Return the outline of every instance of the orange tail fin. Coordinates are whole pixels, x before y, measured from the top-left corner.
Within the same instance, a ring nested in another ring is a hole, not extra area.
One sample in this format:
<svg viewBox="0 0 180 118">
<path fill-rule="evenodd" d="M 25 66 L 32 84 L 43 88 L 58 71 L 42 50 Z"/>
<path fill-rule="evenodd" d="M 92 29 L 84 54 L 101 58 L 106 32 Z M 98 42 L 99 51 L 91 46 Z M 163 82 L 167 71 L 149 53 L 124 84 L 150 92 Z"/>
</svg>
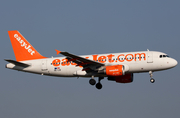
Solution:
<svg viewBox="0 0 180 118">
<path fill-rule="evenodd" d="M 13 30 L 15 31 L 8 31 L 9 35 L 11 41 L 15 56 L 17 61 L 22 61 L 31 60 L 38 59 L 47 58 L 43 56 L 27 41 L 17 30 Z"/>
</svg>

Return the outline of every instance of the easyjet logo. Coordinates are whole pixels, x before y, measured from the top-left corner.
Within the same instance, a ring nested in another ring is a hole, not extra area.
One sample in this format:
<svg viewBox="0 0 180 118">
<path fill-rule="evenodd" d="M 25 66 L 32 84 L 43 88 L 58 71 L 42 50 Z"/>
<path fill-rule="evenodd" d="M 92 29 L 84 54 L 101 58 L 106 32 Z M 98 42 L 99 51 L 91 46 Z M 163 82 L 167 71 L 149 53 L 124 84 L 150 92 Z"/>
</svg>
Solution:
<svg viewBox="0 0 180 118">
<path fill-rule="evenodd" d="M 17 35 L 19 34 L 14 34 L 14 38 L 16 38 L 16 40 L 20 43 L 21 47 L 24 47 L 28 52 L 29 53 L 32 55 L 36 52 L 32 50 L 31 45 L 28 45 L 25 41 L 21 39 L 22 38 Z"/>
<path fill-rule="evenodd" d="M 139 60 L 140 61 L 144 59 L 145 61 L 146 59 L 146 54 L 144 53 L 137 53 L 133 54 L 121 54 L 116 57 L 114 56 L 116 55 L 110 54 L 106 56 L 99 56 L 98 58 L 98 55 L 91 55 L 93 56 L 93 60 L 96 61 L 103 63 L 107 62 L 111 63 L 116 62 L 122 62 L 126 61 L 130 62 L 134 60 L 135 61 Z"/>
<path fill-rule="evenodd" d="M 119 71 L 119 69 L 115 69 L 113 70 L 109 70 L 109 72 Z"/>
<path fill-rule="evenodd" d="M 146 58 L 146 54 L 144 53 L 137 53 L 133 54 L 121 54 L 116 57 L 114 56 L 116 55 L 110 54 L 106 56 L 104 56 L 92 55 L 93 61 L 96 61 L 102 63 L 109 62 L 107 63 L 119 62 L 123 62 L 125 61 L 130 62 L 134 60 L 134 61 L 138 61 L 136 60 L 140 61 L 144 60 L 145 62 Z M 56 59 L 52 61 L 52 65 L 55 66 L 60 66 L 61 63 L 61 67 L 62 66 L 77 65 L 78 66 L 83 64 L 79 64 L 79 65 L 75 63 L 72 62 L 73 59 L 68 61 L 67 59 L 61 59 L 63 60 L 57 59 Z M 87 59 L 90 57 L 84 57 Z M 109 70 L 112 71 L 117 71 L 115 70 Z M 74 59 L 77 60 L 79 59 Z"/>
</svg>

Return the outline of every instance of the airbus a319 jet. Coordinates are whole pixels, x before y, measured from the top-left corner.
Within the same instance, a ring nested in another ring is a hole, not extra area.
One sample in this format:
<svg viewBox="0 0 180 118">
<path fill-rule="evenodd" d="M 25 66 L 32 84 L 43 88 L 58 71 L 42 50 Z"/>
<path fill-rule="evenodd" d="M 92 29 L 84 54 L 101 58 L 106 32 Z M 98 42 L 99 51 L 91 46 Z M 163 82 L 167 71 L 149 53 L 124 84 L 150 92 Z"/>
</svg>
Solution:
<svg viewBox="0 0 180 118">
<path fill-rule="evenodd" d="M 85 55 L 79 56 L 66 52 L 56 50 L 57 54 L 65 55 L 62 57 L 56 57 L 48 58 L 41 55 L 17 30 L 12 31 L 8 31 L 8 32 L 12 45 L 16 59 L 17 60 L 5 59 L 5 60 L 10 63 L 6 65 L 6 68 L 27 72 L 44 75 L 62 77 L 90 77 L 89 82 L 91 85 L 95 85 L 98 90 L 102 88 L 101 80 L 106 76 L 108 80 L 117 82 L 118 83 L 129 83 L 133 82 L 133 73 L 149 72 L 150 78 L 150 82 L 154 84 L 153 73 L 155 71 L 159 71 L 169 69 L 174 67 L 179 63 L 175 59 L 171 58 L 166 54 L 161 52 L 156 51 L 152 51 L 146 50 L 148 51 L 131 52 L 119 53 L 101 54 Z M 98 76 L 98 82 L 93 78 Z"/>
</svg>

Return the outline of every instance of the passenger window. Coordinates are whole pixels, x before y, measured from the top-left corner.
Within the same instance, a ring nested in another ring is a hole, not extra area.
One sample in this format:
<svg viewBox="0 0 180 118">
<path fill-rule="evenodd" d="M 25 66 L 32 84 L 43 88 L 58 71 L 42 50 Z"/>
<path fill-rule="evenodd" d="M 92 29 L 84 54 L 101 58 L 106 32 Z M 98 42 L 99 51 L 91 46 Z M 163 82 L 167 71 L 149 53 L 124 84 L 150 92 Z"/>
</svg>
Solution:
<svg viewBox="0 0 180 118">
<path fill-rule="evenodd" d="M 160 55 L 160 58 L 162 58 L 162 55 Z"/>
</svg>

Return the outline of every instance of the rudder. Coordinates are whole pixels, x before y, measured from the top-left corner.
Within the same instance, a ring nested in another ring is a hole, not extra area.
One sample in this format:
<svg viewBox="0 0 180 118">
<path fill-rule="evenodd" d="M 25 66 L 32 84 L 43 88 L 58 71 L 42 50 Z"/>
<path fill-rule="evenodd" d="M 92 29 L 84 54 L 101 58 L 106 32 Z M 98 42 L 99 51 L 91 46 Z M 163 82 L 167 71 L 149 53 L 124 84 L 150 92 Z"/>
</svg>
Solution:
<svg viewBox="0 0 180 118">
<path fill-rule="evenodd" d="M 47 58 L 43 56 L 27 41 L 22 35 L 21 35 L 19 31 L 15 30 L 13 31 L 8 31 L 8 32 L 11 42 L 14 52 L 15 56 L 17 61 L 24 61 L 29 60 L 40 59 Z"/>
</svg>

